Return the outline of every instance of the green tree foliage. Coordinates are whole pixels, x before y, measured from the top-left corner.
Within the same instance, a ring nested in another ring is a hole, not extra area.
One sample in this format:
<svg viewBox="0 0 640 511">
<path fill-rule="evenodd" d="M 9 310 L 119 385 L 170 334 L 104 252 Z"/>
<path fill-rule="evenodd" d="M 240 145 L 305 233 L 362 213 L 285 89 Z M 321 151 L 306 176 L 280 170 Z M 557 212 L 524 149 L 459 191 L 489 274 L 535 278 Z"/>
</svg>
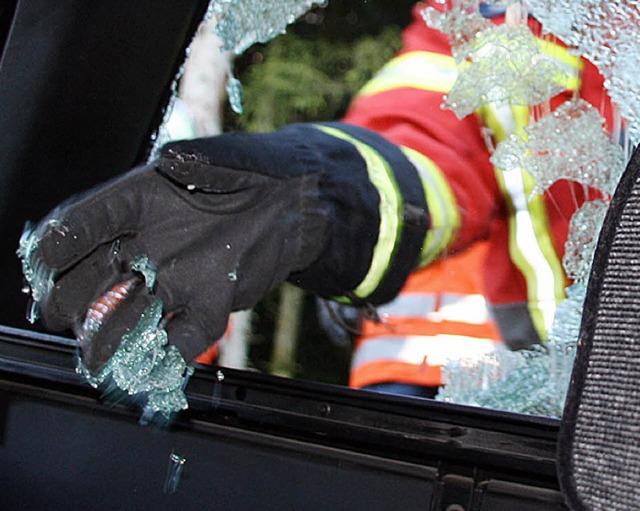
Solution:
<svg viewBox="0 0 640 511">
<path fill-rule="evenodd" d="M 225 131 L 238 130 L 254 132 L 268 132 L 290 123 L 340 119 L 356 93 L 401 47 L 400 35 L 402 27 L 408 23 L 414 0 L 330 0 L 326 6 L 313 10 L 288 29 L 287 33 L 264 45 L 256 45 L 236 60 L 234 72 L 243 85 L 245 114 L 237 115 L 227 108 L 225 114 Z M 334 383 L 347 384 L 350 353 L 347 348 L 334 345 L 327 339 L 318 323 L 315 297 L 307 294 L 304 299 L 303 317 L 294 373 L 299 378 Z M 251 364 L 257 369 L 268 373 L 279 300 L 279 290 L 273 290 L 254 308 L 254 327 L 250 353 Z"/>
<path fill-rule="evenodd" d="M 387 61 L 400 49 L 400 28 L 392 25 L 384 28 L 378 35 L 362 35 L 352 42 L 321 39 L 311 39 L 293 34 L 284 35 L 253 53 L 253 60 L 258 61 L 247 68 L 242 79 L 244 94 L 245 113 L 238 118 L 239 127 L 247 131 L 259 132 L 270 131 L 292 122 L 299 122 L 338 119 L 344 112 L 349 102 L 363 84 Z"/>
</svg>

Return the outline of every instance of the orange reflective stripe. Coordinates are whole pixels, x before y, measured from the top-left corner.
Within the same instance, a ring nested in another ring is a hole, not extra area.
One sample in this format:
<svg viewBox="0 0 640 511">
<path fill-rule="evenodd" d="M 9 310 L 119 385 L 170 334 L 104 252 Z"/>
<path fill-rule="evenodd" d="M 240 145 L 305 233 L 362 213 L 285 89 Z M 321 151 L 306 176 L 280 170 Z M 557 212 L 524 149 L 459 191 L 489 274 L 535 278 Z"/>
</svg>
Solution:
<svg viewBox="0 0 640 511">
<path fill-rule="evenodd" d="M 431 381 L 430 385 L 437 385 L 433 377 L 439 373 L 432 370 L 445 364 L 448 360 L 472 359 L 476 360 L 500 348 L 500 343 L 490 339 L 481 339 L 455 335 L 440 334 L 425 336 L 387 336 L 367 338 L 358 345 L 353 355 L 350 380 L 353 386 L 361 386 L 375 383 L 392 382 L 404 382 L 419 375 L 423 377 L 428 373 Z"/>
<path fill-rule="evenodd" d="M 474 324 L 450 321 L 431 321 L 418 318 L 383 318 L 381 323 L 370 321 L 363 322 L 361 329 L 362 333 L 361 339 L 385 335 L 404 336 L 416 335 L 425 336 L 449 335 L 458 336 L 465 336 L 478 339 L 499 339 L 499 334 L 494 322 L 490 321 L 480 324 Z"/>
<path fill-rule="evenodd" d="M 484 298 L 480 291 L 479 275 L 486 254 L 487 244 L 483 242 L 460 254 L 443 259 L 413 274 L 397 298 L 378 310 L 382 322 L 363 321 L 352 359 L 351 384 L 357 388 L 375 383 L 394 382 L 433 386 L 440 385 L 440 365 L 451 359 L 478 358 L 501 346 L 499 331 L 495 323 L 490 318 Z"/>
<path fill-rule="evenodd" d="M 410 364 L 394 361 L 394 362 L 385 361 L 366 364 L 350 373 L 349 385 L 353 388 L 360 388 L 379 383 L 385 383 L 389 382 L 411 384 L 423 386 L 440 386 L 442 383 L 441 370 L 440 366 L 421 365 L 417 366 Z"/>
</svg>

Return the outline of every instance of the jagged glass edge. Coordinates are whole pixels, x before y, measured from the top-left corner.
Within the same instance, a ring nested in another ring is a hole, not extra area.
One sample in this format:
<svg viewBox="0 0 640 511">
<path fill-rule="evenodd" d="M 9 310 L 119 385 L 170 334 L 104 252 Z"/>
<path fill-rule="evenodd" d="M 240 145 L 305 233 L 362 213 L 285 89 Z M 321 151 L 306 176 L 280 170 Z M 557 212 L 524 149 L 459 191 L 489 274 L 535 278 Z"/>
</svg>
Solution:
<svg viewBox="0 0 640 511">
<path fill-rule="evenodd" d="M 157 271 L 155 266 L 147 254 L 142 254 L 135 257 L 130 264 L 131 269 L 141 274 L 145 281 L 145 287 L 152 292 L 156 282 Z"/>
<path fill-rule="evenodd" d="M 28 314 L 27 318 L 31 323 L 35 322 L 38 316 L 37 304 L 50 292 L 54 284 L 55 271 L 45 265 L 38 255 L 37 248 L 40 242 L 41 238 L 39 231 L 33 223 L 27 221 L 21 235 L 16 253 L 21 262 L 22 270 L 23 275 L 26 281 L 26 285 L 22 292 L 29 293 L 33 302 L 31 309 Z"/>
<path fill-rule="evenodd" d="M 451 110 L 460 118 L 464 118 L 486 104 L 505 105 L 509 104 L 531 106 L 543 103 L 564 90 L 563 79 L 567 73 L 556 61 L 541 50 L 533 33 L 527 25 L 494 25 L 491 21 L 480 14 L 477 2 L 466 0 L 460 6 L 441 12 L 432 7 L 423 8 L 420 12 L 427 26 L 439 30 L 448 36 L 458 71 L 458 75 L 450 91 L 445 97 L 443 108 Z M 502 58 L 496 60 L 498 67 L 503 66 L 506 76 L 484 76 L 478 73 L 478 69 L 482 70 L 492 59 L 485 50 L 492 44 L 496 50 L 506 52 L 509 45 L 517 45 L 518 49 L 527 48 L 530 58 L 527 65 L 515 65 L 515 61 L 509 61 Z M 486 82 L 484 87 L 476 87 L 479 81 Z"/>
<path fill-rule="evenodd" d="M 576 282 L 586 282 L 592 265 L 599 234 L 602 228 L 609 205 L 609 200 L 596 199 L 584 203 L 573 215 L 569 224 L 569 234 L 565 246 L 565 252 L 563 257 L 562 264 L 568 276 Z"/>
<path fill-rule="evenodd" d="M 486 406 L 523 413 L 531 413 L 555 416 L 561 415 L 569 382 L 579 331 L 586 288 L 583 282 L 578 281 L 567 289 L 567 298 L 560 303 L 554 323 L 549 332 L 549 340 L 544 347 L 537 347 L 525 353 L 515 352 L 510 354 L 529 361 L 520 366 L 518 361 L 510 361 L 518 367 L 501 381 L 502 389 L 506 388 L 508 380 L 515 378 L 524 371 L 530 371 L 536 364 L 541 368 L 530 375 L 538 379 L 548 373 L 550 385 L 544 385 L 542 394 L 537 388 L 518 403 L 512 400 L 512 406 L 505 405 L 505 399 L 494 401 L 501 388 L 493 386 L 493 395 L 481 397 L 481 392 L 463 397 L 461 395 L 453 396 L 447 394 L 447 388 L 443 387 L 438 397 L 442 401 L 462 402 L 482 406 Z M 443 373 L 455 371 L 459 361 L 443 367 Z M 636 141 L 637 129 L 633 121 L 630 127 L 632 143 Z M 523 167 L 520 157 L 511 163 L 515 166 Z M 523 391 L 518 381 L 515 388 Z M 452 379 L 445 374 L 443 380 Z M 624 104 L 621 112 L 625 114 Z M 487 364 L 487 360 L 480 363 Z"/>
<path fill-rule="evenodd" d="M 220 51 L 231 51 L 238 56 L 254 43 L 266 43 L 284 32 L 287 26 L 315 5 L 326 5 L 327 0 L 280 0 L 284 5 L 289 7 L 281 22 L 260 32 L 253 31 L 252 35 L 247 33 L 252 31 L 240 22 L 243 9 L 247 9 L 251 0 L 211 0 L 202 21 L 216 20 L 214 31 L 222 42 Z M 185 71 L 184 61 L 178 71 L 171 85 L 171 96 L 163 114 L 163 118 L 158 130 L 151 135 L 151 149 L 148 161 L 152 161 L 158 158 L 162 146 L 170 141 L 168 131 L 166 127 L 173 111 L 178 93 L 178 84 Z M 234 78 L 231 67 L 227 70 L 228 74 L 226 89 L 230 106 L 235 113 L 240 114 L 244 113 L 242 87 L 240 81 Z M 268 25 L 269 18 L 263 12 L 259 18 L 260 24 L 255 26 Z M 185 62 L 190 53 L 191 42 L 185 52 Z M 255 10 L 265 2 L 258 0 Z M 273 10 L 272 1 L 267 9 Z"/>
<path fill-rule="evenodd" d="M 576 352 L 586 288 L 585 283 L 576 283 L 567 289 L 568 298 L 561 302 L 547 341 L 544 345 L 537 345 L 530 350 L 514 351 L 499 350 L 479 360 L 463 360 L 451 362 L 443 367 L 443 380 L 446 384 L 441 389 L 437 397 L 440 401 L 470 405 L 517 413 L 561 417 L 570 380 Z"/>
<path fill-rule="evenodd" d="M 559 303 L 546 343 L 524 351 L 507 352 L 499 350 L 480 359 L 465 359 L 448 363 L 442 368 L 444 385 L 437 396 L 440 401 L 456 403 L 526 414 L 561 417 L 571 377 L 581 325 L 584 302 L 586 298 L 588 271 L 584 271 L 566 290 L 567 297 Z M 572 216 L 572 222 L 580 220 L 580 214 L 595 208 L 597 214 L 589 216 L 598 223 L 591 243 L 585 246 L 586 253 L 582 254 L 585 261 L 592 261 L 599 235 L 609 202 L 599 199 L 585 204 Z M 571 242 L 576 240 L 567 240 L 567 245 Z"/>
<path fill-rule="evenodd" d="M 640 18 L 640 11 L 637 2 L 614 1 L 610 2 L 595 2 L 591 0 L 569 1 L 527 0 L 527 7 L 542 25 L 544 30 L 562 40 L 578 54 L 583 56 L 595 64 L 605 78 L 604 84 L 612 100 L 618 104 L 628 123 L 627 133 L 633 146 L 640 142 L 640 98 L 638 94 L 637 73 L 631 71 L 634 79 L 626 80 L 629 76 L 625 69 L 636 70 L 640 61 L 640 35 L 636 31 L 630 39 L 620 38 L 616 27 L 600 25 L 595 21 L 615 19 L 611 12 L 599 12 L 600 17 L 589 11 L 589 7 L 605 5 L 609 8 L 616 10 L 635 9 L 636 21 Z M 591 24 L 592 37 L 587 37 L 579 31 L 582 23 Z M 597 37 L 602 37 L 601 44 L 593 45 Z M 600 32 L 593 36 L 594 28 L 600 28 Z M 627 16 L 632 11 L 626 11 Z M 628 42 L 632 41 L 630 48 Z"/>
<path fill-rule="evenodd" d="M 626 166 L 625 154 L 622 146 L 612 141 L 605 127 L 606 121 L 597 110 L 583 99 L 573 99 L 564 103 L 552 112 L 524 128 L 524 134 L 512 134 L 506 139 L 498 144 L 490 159 L 492 164 L 504 171 L 526 169 L 534 179 L 533 195 L 542 193 L 556 182 L 565 179 L 575 181 L 599 190 L 607 196 L 611 196 Z M 563 135 L 556 145 L 540 145 L 540 141 L 549 140 L 549 133 Z M 609 163 L 604 171 L 600 164 L 606 159 Z M 560 166 L 553 162 L 558 159 L 564 163 Z M 574 162 L 570 169 L 567 163 Z"/>
<path fill-rule="evenodd" d="M 213 0 L 209 5 L 205 19 L 215 18 L 216 22 L 215 31 L 222 41 L 222 49 L 232 51 L 238 56 L 254 43 L 266 43 L 284 32 L 287 26 L 315 5 L 326 4 L 325 0 L 275 0 L 268 3 L 266 7 L 264 0 Z M 248 20 L 255 21 L 252 25 Z M 275 11 L 277 16 L 272 15 Z"/>
</svg>

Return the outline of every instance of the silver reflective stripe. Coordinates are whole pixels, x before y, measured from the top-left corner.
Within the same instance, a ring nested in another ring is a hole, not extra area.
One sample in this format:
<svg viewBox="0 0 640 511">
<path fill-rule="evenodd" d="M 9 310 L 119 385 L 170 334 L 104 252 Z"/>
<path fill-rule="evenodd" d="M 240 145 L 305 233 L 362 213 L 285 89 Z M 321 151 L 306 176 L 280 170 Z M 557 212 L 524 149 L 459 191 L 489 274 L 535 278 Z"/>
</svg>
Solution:
<svg viewBox="0 0 640 511">
<path fill-rule="evenodd" d="M 441 304 L 437 313 L 442 320 L 460 322 L 469 324 L 478 325 L 487 323 L 490 319 L 489 311 L 484 296 L 480 294 L 459 294 L 443 293 L 441 297 Z"/>
<path fill-rule="evenodd" d="M 432 336 L 385 336 L 368 339 L 361 343 L 355 351 L 351 363 L 352 370 L 368 363 L 384 361 L 397 361 L 415 365 L 423 364 L 436 365 L 443 365 L 450 360 L 473 359 L 479 359 L 499 348 L 501 344 L 490 339 L 443 334 Z"/>
<path fill-rule="evenodd" d="M 407 293 L 399 295 L 392 301 L 378 308 L 378 313 L 383 316 L 404 317 L 415 317 L 424 318 L 429 314 L 434 312 L 437 302 L 437 296 L 430 294 L 414 294 Z"/>
<path fill-rule="evenodd" d="M 467 294 L 445 293 L 432 294 L 422 293 L 403 293 L 390 302 L 378 308 L 381 317 L 414 318 L 427 319 L 431 321 L 450 321 L 478 325 L 486 323 L 491 319 L 484 296 L 480 294 Z"/>
</svg>

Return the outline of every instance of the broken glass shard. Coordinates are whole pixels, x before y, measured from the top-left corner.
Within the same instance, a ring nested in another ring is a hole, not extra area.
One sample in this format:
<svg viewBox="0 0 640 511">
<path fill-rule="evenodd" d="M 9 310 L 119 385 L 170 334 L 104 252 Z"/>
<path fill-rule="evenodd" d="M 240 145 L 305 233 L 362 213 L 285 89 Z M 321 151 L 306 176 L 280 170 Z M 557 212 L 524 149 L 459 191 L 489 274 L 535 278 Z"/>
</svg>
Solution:
<svg viewBox="0 0 640 511">
<path fill-rule="evenodd" d="M 98 386 L 111 381 L 119 389 L 131 396 L 146 398 L 145 410 L 160 414 L 167 419 L 173 414 L 188 407 L 187 401 L 183 389 L 187 371 L 186 363 L 175 346 L 169 345 L 166 331 L 159 326 L 162 316 L 162 300 L 157 300 L 145 310 L 136 326 L 129 332 L 123 336 L 120 345 L 114 354 L 97 376 L 92 376 L 81 364 L 79 369 L 93 386 Z"/>
<path fill-rule="evenodd" d="M 131 269 L 141 274 L 144 278 L 146 287 L 149 291 L 153 291 L 155 285 L 157 272 L 155 266 L 150 259 L 148 255 L 142 254 L 134 258 L 131 263 Z"/>
<path fill-rule="evenodd" d="M 527 3 L 522 0 L 490 0 L 486 1 L 481 3 L 483 3 L 490 4 L 495 6 L 504 8 L 508 7 L 512 5 L 525 3 Z"/>
<path fill-rule="evenodd" d="M 528 0 L 528 7 L 535 17 L 542 23 L 544 30 L 560 38 L 577 53 L 587 58 L 596 65 L 605 78 L 605 86 L 609 92 L 611 99 L 619 105 L 623 117 L 629 122 L 629 135 L 633 144 L 640 142 L 640 77 L 637 71 L 640 65 L 640 2 L 578 0 Z"/>
<path fill-rule="evenodd" d="M 423 10 L 422 14 L 428 26 L 438 29 L 449 36 L 453 54 L 458 68 L 458 77 L 451 90 L 445 98 L 444 106 L 454 111 L 460 119 L 482 106 L 492 103 L 498 105 L 534 105 L 542 103 L 564 90 L 568 78 L 564 67 L 542 51 L 540 44 L 526 24 L 507 24 L 496 26 L 481 15 L 478 9 L 478 2 L 466 0 L 459 6 L 443 12 L 430 7 Z"/>
<path fill-rule="evenodd" d="M 503 105 L 520 105 L 529 106 L 542 103 L 564 90 L 567 79 L 566 71 L 550 57 L 543 53 L 536 39 L 527 26 L 502 25 L 483 31 L 469 45 L 469 54 L 466 60 L 458 64 L 458 77 L 451 90 L 445 97 L 445 107 L 454 111 L 459 118 L 465 117 L 480 107 L 488 104 Z"/>
<path fill-rule="evenodd" d="M 568 277 L 579 282 L 587 282 L 598 239 L 608 207 L 608 202 L 603 200 L 595 200 L 584 203 L 579 210 L 575 212 L 570 221 L 568 238 L 565 244 L 565 253 L 563 257 L 563 266 Z"/>
<path fill-rule="evenodd" d="M 176 492 L 178 488 L 186 462 L 186 458 L 174 452 L 172 452 L 169 457 L 169 463 L 165 480 L 164 491 L 167 494 L 172 494 Z"/>
<path fill-rule="evenodd" d="M 268 2 L 261 0 L 211 0 L 203 21 L 207 22 L 214 20 L 214 31 L 222 42 L 222 50 L 230 50 L 239 55 L 254 43 L 265 43 L 283 33 L 288 25 L 292 23 L 313 6 L 326 4 L 326 0 L 272 0 Z M 171 140 L 168 125 L 174 109 L 178 92 L 178 84 L 186 68 L 182 64 L 171 86 L 171 97 L 164 111 L 163 121 L 151 138 L 152 145 L 149 161 L 156 159 L 162 146 Z M 226 88 L 232 109 L 237 113 L 243 113 L 241 84 L 230 72 Z M 189 56 L 190 48 L 186 48 L 185 58 Z"/>
<path fill-rule="evenodd" d="M 238 55 L 255 43 L 265 43 L 284 32 L 287 25 L 292 23 L 313 6 L 323 3 L 322 0 L 271 0 L 267 3 L 262 0 L 213 0 L 209 6 L 207 18 L 213 17 L 216 21 L 215 31 L 223 43 L 223 49 L 232 51 Z"/>
<path fill-rule="evenodd" d="M 498 145 L 491 159 L 495 166 L 505 171 L 525 169 L 532 174 L 535 183 L 533 193 L 541 193 L 560 179 L 568 179 L 599 190 L 608 195 L 612 195 L 626 164 L 624 149 L 618 144 L 612 142 L 604 125 L 605 121 L 595 108 L 582 99 L 563 103 L 553 112 L 525 128 L 525 135 L 512 134 L 508 139 Z"/>
<path fill-rule="evenodd" d="M 559 304 L 554 321 L 548 335 L 548 342 L 550 357 L 550 379 L 549 386 L 550 392 L 555 392 L 555 400 L 558 404 L 560 413 L 566 396 L 571 376 L 579 336 L 586 293 L 586 282 L 576 282 L 566 289 L 567 298 Z"/>
<path fill-rule="evenodd" d="M 26 223 L 19 242 L 19 246 L 16 252 L 21 262 L 23 274 L 27 284 L 23 290 L 30 294 L 33 302 L 30 306 L 27 318 L 32 324 L 38 319 L 38 308 L 37 304 L 48 294 L 53 287 L 55 272 L 46 266 L 39 257 L 36 250 L 40 241 L 40 235 L 36 231 L 36 227 L 31 223 Z M 61 228 L 58 221 L 52 220 L 46 225 L 53 228 Z"/>
<path fill-rule="evenodd" d="M 260 0 L 213 0 L 210 5 L 205 19 L 215 19 L 214 30 L 222 42 L 222 49 L 231 51 L 238 56 L 254 43 L 265 43 L 285 32 L 285 28 L 313 6 L 324 3 L 320 0 L 274 0 L 267 2 Z M 226 88 L 231 106 L 234 112 L 239 114 L 243 113 L 241 84 L 230 72 Z"/>
<path fill-rule="evenodd" d="M 467 59 L 471 51 L 472 41 L 482 32 L 492 26 L 491 21 L 480 14 L 478 7 L 478 2 L 474 0 L 462 0 L 457 7 L 442 12 L 432 7 L 427 7 L 420 12 L 426 24 L 430 27 L 440 31 L 448 36 L 451 45 L 454 58 L 459 63 Z"/>
<path fill-rule="evenodd" d="M 229 103 L 233 111 L 238 114 L 242 114 L 244 112 L 243 101 L 243 95 L 241 82 L 236 78 L 232 75 L 230 75 L 227 80 L 226 89 L 229 100 Z"/>
<path fill-rule="evenodd" d="M 480 359 L 470 359 L 449 362 L 443 368 L 443 386 L 437 397 L 441 401 L 484 407 L 512 412 L 555 417 L 561 416 L 574 362 L 587 284 L 579 282 L 567 288 L 567 298 L 559 304 L 547 341 L 544 345 L 538 345 L 529 350 L 514 351 L 498 350 Z"/>
<path fill-rule="evenodd" d="M 558 401 L 557 392 L 550 388 L 550 347 L 538 345 L 530 350 L 511 352 L 505 350 L 496 352 L 480 360 L 452 362 L 443 367 L 443 387 L 436 398 L 442 401 L 477 406 L 519 413 L 558 417 L 563 406 Z"/>
</svg>

